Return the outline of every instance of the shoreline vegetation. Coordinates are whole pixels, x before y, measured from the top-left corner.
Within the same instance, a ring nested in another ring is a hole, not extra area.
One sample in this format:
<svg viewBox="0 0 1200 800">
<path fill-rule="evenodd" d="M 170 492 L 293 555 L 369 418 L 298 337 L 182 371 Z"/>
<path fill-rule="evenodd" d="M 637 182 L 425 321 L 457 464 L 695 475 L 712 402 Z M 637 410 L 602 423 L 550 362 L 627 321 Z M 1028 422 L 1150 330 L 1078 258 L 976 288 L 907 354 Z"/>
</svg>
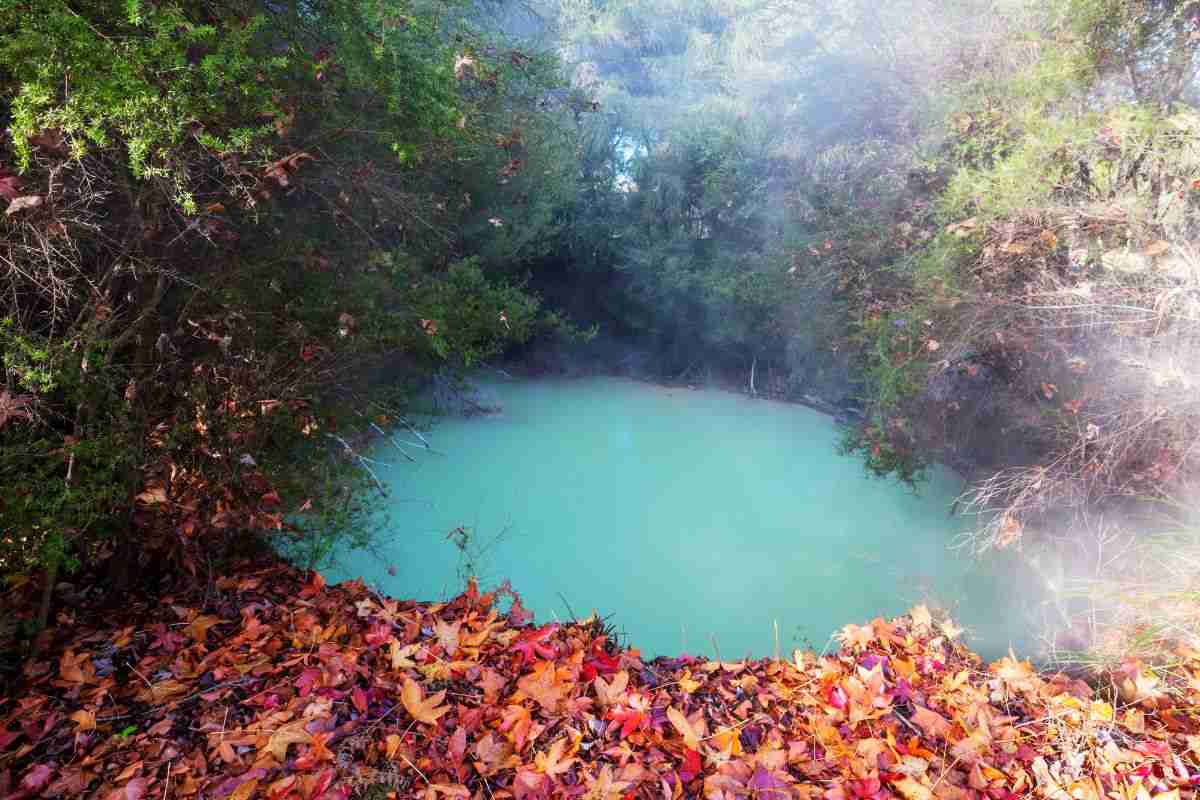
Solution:
<svg viewBox="0 0 1200 800">
<path fill-rule="evenodd" d="M 1179 648 L 1171 665 L 1155 669 L 1132 658 L 1089 678 L 1045 672 L 1011 656 L 986 665 L 956 641 L 962 631 L 921 605 L 903 617 L 844 627 L 837 654 L 792 653 L 755 661 L 724 662 L 683 655 L 646 662 L 598 619 L 536 625 L 510 587 L 482 595 L 473 584 L 450 602 L 430 604 L 387 598 L 356 581 L 331 586 L 268 555 L 234 564 L 203 586 L 185 579 L 130 596 L 118 607 L 81 583 L 73 607 L 46 632 L 43 653 L 6 673 L 0 700 L 0 795 L 10 800 L 44 797 L 150 798 L 439 798 L 654 797 L 759 798 L 1006 800 L 1033 794 L 1054 800 L 1192 797 L 1200 780 L 1196 744 L 1200 729 L 1200 652 Z M 37 596 L 10 589 L 5 598 L 18 613 L 34 614 Z"/>
</svg>

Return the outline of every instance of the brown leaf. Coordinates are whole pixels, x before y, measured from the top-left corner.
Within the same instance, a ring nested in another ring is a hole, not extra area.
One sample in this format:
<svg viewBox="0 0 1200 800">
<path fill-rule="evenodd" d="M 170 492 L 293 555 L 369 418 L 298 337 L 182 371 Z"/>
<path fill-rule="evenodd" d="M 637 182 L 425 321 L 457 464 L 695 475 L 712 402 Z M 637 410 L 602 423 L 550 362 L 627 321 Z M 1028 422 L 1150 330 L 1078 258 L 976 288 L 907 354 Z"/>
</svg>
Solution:
<svg viewBox="0 0 1200 800">
<path fill-rule="evenodd" d="M 24 394 L 20 395 L 14 395 L 8 389 L 0 390 L 0 429 L 9 422 L 14 419 L 32 420 L 32 414 L 29 409 L 35 399 L 33 395 Z"/>
<path fill-rule="evenodd" d="M 10 173 L 0 172 L 0 196 L 10 201 L 14 200 L 21 195 L 20 183 L 18 177 Z"/>
<path fill-rule="evenodd" d="M 606 682 L 602 677 L 597 676 L 594 681 L 594 685 L 597 697 L 603 706 L 615 705 L 623 702 L 630 675 L 626 670 L 622 670 L 613 675 L 611 682 Z"/>
<path fill-rule="evenodd" d="M 477 771 L 485 778 L 501 770 L 516 767 L 520 762 L 508 741 L 497 737 L 490 731 L 475 744 L 474 753 L 478 760 L 474 762 Z"/>
<path fill-rule="evenodd" d="M 945 738 L 950 732 L 952 727 L 948 720 L 940 714 L 924 707 L 915 705 L 911 720 L 916 725 L 929 737 Z"/>
<path fill-rule="evenodd" d="M 286 187 L 290 185 L 290 177 L 305 161 L 315 160 L 313 156 L 306 152 L 295 152 L 267 166 L 263 174 L 264 178 L 273 180 L 281 187 Z"/>
</svg>

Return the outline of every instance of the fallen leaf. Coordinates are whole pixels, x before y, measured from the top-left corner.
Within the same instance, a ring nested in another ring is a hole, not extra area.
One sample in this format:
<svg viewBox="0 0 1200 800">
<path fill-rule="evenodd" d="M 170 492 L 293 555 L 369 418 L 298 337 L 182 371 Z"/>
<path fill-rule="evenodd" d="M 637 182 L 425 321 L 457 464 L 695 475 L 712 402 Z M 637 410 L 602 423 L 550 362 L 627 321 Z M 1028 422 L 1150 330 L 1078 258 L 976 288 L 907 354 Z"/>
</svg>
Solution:
<svg viewBox="0 0 1200 800">
<path fill-rule="evenodd" d="M 39 207 L 43 204 L 45 198 L 41 195 L 24 195 L 12 199 L 7 208 L 6 215 L 11 216 L 20 212 Z"/>
<path fill-rule="evenodd" d="M 302 719 L 278 727 L 272 732 L 266 745 L 262 749 L 271 753 L 281 765 L 286 761 L 288 747 L 293 744 L 309 744 L 312 740 L 312 736 L 305 729 L 308 720 Z"/>
<path fill-rule="evenodd" d="M 440 706 L 446 695 L 446 691 L 439 691 L 426 698 L 420 685 L 410 678 L 405 678 L 401 694 L 403 705 L 413 719 L 419 722 L 433 725 L 440 718 L 451 710 L 451 706 Z"/>
</svg>

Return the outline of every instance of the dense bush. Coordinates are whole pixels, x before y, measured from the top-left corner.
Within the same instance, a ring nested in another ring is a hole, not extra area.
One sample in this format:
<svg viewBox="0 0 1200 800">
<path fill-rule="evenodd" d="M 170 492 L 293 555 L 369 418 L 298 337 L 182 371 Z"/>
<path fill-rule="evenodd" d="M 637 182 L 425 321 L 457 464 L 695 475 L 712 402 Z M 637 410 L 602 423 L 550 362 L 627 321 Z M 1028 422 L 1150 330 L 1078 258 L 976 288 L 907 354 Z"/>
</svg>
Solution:
<svg viewBox="0 0 1200 800">
<path fill-rule="evenodd" d="M 0 222 L 0 329 L 4 372 L 0 401 L 0 571 L 9 575 L 56 569 L 118 553 L 115 565 L 129 568 L 152 553 L 195 572 L 245 533 L 291 530 L 291 514 L 317 514 L 321 522 L 306 529 L 359 531 L 367 477 L 335 454 L 354 441 L 353 428 L 396 409 L 363 401 L 363 378 L 378 358 L 403 359 L 413 375 L 446 363 L 470 366 L 554 323 L 514 275 L 496 275 L 472 260 L 464 233 L 472 217 L 497 212 L 477 207 L 461 186 L 511 160 L 512 138 L 528 123 L 553 140 L 554 111 L 537 104 L 554 87 L 553 60 L 502 47 L 472 25 L 481 11 L 466 3 L 334 0 L 315 4 L 242 0 L 229 3 L 28 0 L 0 7 L 0 190 L 7 208 Z M 509 244 L 506 255 L 518 261 L 540 236 L 531 222 L 527 240 Z M 503 185 L 493 185 L 491 203 L 514 202 Z"/>
</svg>

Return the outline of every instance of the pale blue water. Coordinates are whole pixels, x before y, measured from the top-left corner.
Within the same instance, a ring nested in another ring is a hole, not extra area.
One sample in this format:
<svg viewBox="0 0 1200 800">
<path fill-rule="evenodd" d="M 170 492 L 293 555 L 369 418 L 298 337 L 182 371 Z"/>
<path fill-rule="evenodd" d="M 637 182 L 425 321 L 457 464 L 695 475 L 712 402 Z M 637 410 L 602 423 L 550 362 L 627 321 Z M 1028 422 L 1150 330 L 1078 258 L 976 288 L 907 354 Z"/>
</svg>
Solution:
<svg viewBox="0 0 1200 800">
<path fill-rule="evenodd" d="M 696 653 L 732 658 L 773 654 L 777 622 L 782 652 L 807 644 L 821 650 L 841 625 L 901 613 L 920 601 L 952 609 L 984 655 L 1027 650 L 1034 591 L 1020 582 L 1027 573 L 1006 562 L 974 563 L 947 549 L 958 525 L 947 512 L 960 483 L 942 472 L 918 496 L 894 483 L 868 478 L 857 460 L 836 455 L 837 430 L 829 418 L 799 406 L 756 400 L 727 392 L 667 388 L 615 378 L 486 383 L 505 409 L 495 416 L 440 420 L 425 436 L 443 456 L 410 450 L 419 463 L 410 463 L 382 444 L 373 455 L 392 464 L 376 472 L 392 488 L 387 534 L 377 554 L 345 553 L 330 578 L 361 577 L 395 596 L 434 600 L 458 593 L 466 570 L 477 572 L 485 588 L 508 579 L 541 621 L 588 616 L 594 609 L 614 622 L 645 655 Z M 456 528 L 468 531 L 465 553 L 454 544 Z"/>
</svg>

